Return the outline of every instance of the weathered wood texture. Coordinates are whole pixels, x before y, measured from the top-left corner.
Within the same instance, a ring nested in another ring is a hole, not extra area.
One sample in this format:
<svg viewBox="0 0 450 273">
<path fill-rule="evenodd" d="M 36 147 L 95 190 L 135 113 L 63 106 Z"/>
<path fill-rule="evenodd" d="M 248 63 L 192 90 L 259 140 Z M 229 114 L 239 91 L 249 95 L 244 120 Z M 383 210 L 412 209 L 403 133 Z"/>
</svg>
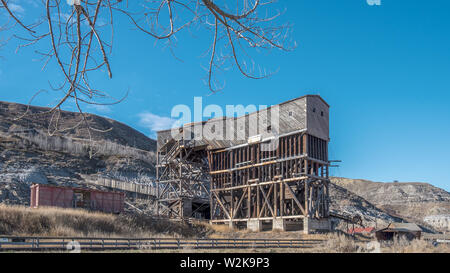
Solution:
<svg viewBox="0 0 450 273">
<path fill-rule="evenodd" d="M 327 218 L 329 214 L 328 176 L 329 106 L 319 95 L 308 95 L 236 118 L 219 118 L 174 129 L 158 132 L 158 159 L 157 174 L 160 192 L 158 198 L 166 214 L 186 217 L 187 206 L 183 203 L 186 198 L 202 200 L 208 199 L 209 213 L 203 212 L 203 217 L 210 217 L 213 222 L 231 222 L 249 219 L 276 219 Z"/>
<path fill-rule="evenodd" d="M 210 163 L 211 185 L 211 216 L 213 221 L 227 220 L 232 221 L 239 219 L 261 219 L 280 218 L 293 219 L 306 217 L 325 218 L 329 216 L 328 176 L 328 164 L 327 143 L 328 142 L 305 133 L 301 133 L 279 138 L 278 149 L 271 151 L 262 151 L 259 143 L 233 149 L 215 151 L 209 149 L 208 158 Z M 243 202 L 244 198 L 248 202 Z"/>
<path fill-rule="evenodd" d="M 186 124 L 182 127 L 157 132 L 157 141 L 158 147 L 163 147 L 172 140 L 192 140 L 190 144 L 196 146 L 202 146 L 206 145 L 210 149 L 226 148 L 247 143 L 248 138 L 256 135 L 267 136 L 288 134 L 294 131 L 303 129 L 308 131 L 310 135 L 329 141 L 329 106 L 319 95 L 307 95 L 295 99 L 238 117 L 224 117 L 214 118 L 207 121 Z M 247 110 L 256 109 L 249 106 Z"/>
</svg>

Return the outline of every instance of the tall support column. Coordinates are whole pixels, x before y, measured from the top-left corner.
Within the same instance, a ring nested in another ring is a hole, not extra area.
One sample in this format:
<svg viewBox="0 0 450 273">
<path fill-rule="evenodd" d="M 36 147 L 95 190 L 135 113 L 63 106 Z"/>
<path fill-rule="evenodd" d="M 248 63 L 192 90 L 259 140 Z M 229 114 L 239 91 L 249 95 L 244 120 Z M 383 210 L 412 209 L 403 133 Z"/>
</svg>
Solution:
<svg viewBox="0 0 450 273">
<path fill-rule="evenodd" d="M 277 217 L 278 201 L 278 192 L 277 194 L 278 183 L 276 183 L 272 186 L 274 186 L 273 203 L 274 207 L 273 216 L 274 218 Z"/>
<path fill-rule="evenodd" d="M 309 198 L 309 189 L 308 180 L 305 180 L 304 183 L 304 197 L 305 205 L 304 203 L 305 211 L 305 217 L 309 217 L 309 208 L 308 204 Z"/>
<path fill-rule="evenodd" d="M 157 152 L 157 156 L 156 171 L 156 178 L 157 178 L 155 183 L 156 185 L 156 198 L 157 198 L 155 203 L 156 205 L 156 214 L 159 218 L 159 201 L 160 195 L 159 191 L 160 187 L 159 180 L 159 172 L 160 152 L 158 148 Z"/>
<path fill-rule="evenodd" d="M 309 217 L 305 217 L 304 219 L 303 217 L 303 233 L 306 234 L 310 234 L 311 230 L 310 232 L 310 225 L 309 221 L 310 219 Z"/>
<path fill-rule="evenodd" d="M 247 145 L 215 151 L 218 156 L 211 159 L 216 161 L 209 165 L 220 166 L 211 173 L 215 187 L 219 189 L 216 198 L 220 204 L 217 208 L 217 213 L 213 215 L 215 222 L 229 223 L 231 217 L 235 221 L 247 221 L 248 229 L 259 230 L 264 222 L 256 222 L 271 220 L 274 229 L 285 230 L 287 225 L 291 228 L 300 227 L 303 219 L 305 226 L 305 232 L 312 230 L 311 221 L 327 217 L 328 208 L 324 202 L 328 195 L 325 176 L 326 172 L 321 169 L 326 166 L 321 159 L 313 156 L 318 153 L 319 142 L 312 136 L 302 132 L 294 136 L 287 136 L 280 138 L 277 150 L 272 152 L 260 151 L 259 146 Z M 223 165 L 223 155 L 227 153 L 234 153 L 231 157 L 232 165 Z"/>
</svg>

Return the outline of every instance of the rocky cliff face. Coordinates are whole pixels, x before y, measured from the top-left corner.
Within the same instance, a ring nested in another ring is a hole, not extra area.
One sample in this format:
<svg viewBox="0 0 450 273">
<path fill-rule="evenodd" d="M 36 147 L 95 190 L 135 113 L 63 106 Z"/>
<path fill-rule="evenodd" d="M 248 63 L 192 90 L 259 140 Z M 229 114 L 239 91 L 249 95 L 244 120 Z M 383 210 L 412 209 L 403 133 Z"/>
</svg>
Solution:
<svg viewBox="0 0 450 273">
<path fill-rule="evenodd" d="M 91 127 L 105 131 L 91 130 L 91 139 L 87 138 L 88 133 L 85 126 L 80 123 L 81 117 L 79 113 L 61 111 L 57 117 L 46 113 L 50 108 L 32 107 L 14 103 L 0 102 L 0 202 L 29 205 L 29 186 L 33 183 L 46 183 L 70 186 L 83 185 L 83 180 L 79 174 L 98 174 L 125 179 L 149 180 L 154 177 L 155 169 L 155 158 L 156 142 L 130 127 L 117 121 L 90 114 L 85 114 Z M 55 132 L 55 119 L 58 119 L 58 126 L 60 130 Z M 23 118 L 16 118 L 27 112 Z"/>
<path fill-rule="evenodd" d="M 449 231 L 450 229 L 450 214 L 446 215 L 433 215 L 424 217 L 424 222 L 434 227 L 439 230 L 445 231 Z"/>
<path fill-rule="evenodd" d="M 434 228 L 441 231 L 449 231 L 448 224 L 445 224 L 448 218 L 445 216 L 450 214 L 450 193 L 444 190 L 427 183 L 405 182 L 396 182 L 392 183 L 374 182 L 368 180 L 334 177 L 330 180 L 335 184 L 362 197 L 379 208 L 391 215 L 404 218 L 410 221 L 432 226 Z"/>
<path fill-rule="evenodd" d="M 78 112 L 62 111 L 49 113 L 50 108 L 33 106 L 28 107 L 27 105 L 0 101 L 0 132 L 18 133 L 22 132 L 27 133 L 38 131 L 51 134 L 56 136 L 67 137 L 78 141 L 88 140 L 90 135 L 93 141 L 98 141 L 109 142 L 146 151 L 156 151 L 156 141 L 150 139 L 143 134 L 128 126 L 120 122 L 111 119 L 98 116 L 93 114 L 85 113 L 86 122 Z M 88 133 L 86 121 L 92 129 Z"/>
<path fill-rule="evenodd" d="M 330 209 L 341 214 L 356 216 L 357 215 L 361 216 L 364 226 L 369 227 L 374 227 L 379 228 L 387 226 L 388 223 L 393 222 L 399 222 L 404 220 L 400 218 L 393 216 L 369 202 L 363 198 L 345 188 L 331 182 L 330 187 L 330 197 L 331 203 Z M 334 219 L 335 225 L 340 229 L 345 231 L 347 228 L 347 224 L 345 221 Z"/>
</svg>

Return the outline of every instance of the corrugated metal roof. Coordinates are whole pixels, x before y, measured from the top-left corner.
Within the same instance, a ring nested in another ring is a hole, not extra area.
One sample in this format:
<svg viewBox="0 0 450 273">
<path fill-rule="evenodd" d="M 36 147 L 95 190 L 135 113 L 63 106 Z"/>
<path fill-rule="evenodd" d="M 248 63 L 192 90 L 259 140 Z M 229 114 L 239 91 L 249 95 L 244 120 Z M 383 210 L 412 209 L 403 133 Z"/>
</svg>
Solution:
<svg viewBox="0 0 450 273">
<path fill-rule="evenodd" d="M 390 223 L 387 227 L 379 230 L 380 231 L 391 231 L 410 232 L 419 232 L 423 230 L 416 224 L 414 223 Z"/>
<path fill-rule="evenodd" d="M 413 223 L 390 223 L 388 227 L 389 229 L 402 230 L 410 231 L 414 232 L 418 231 L 422 231 L 420 227 L 417 224 Z"/>
</svg>

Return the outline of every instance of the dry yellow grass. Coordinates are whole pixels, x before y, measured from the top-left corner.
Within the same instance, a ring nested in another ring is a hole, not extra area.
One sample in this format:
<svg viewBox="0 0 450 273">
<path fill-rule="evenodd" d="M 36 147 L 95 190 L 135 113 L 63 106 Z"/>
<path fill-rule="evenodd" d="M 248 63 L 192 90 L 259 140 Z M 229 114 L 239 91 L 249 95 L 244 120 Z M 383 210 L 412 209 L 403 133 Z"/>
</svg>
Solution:
<svg viewBox="0 0 450 273">
<path fill-rule="evenodd" d="M 208 227 L 215 232 L 220 233 L 231 233 L 233 230 L 228 227 L 230 226 L 226 225 L 216 225 L 218 224 L 210 225 L 212 224 L 207 224 Z"/>
<path fill-rule="evenodd" d="M 362 243 L 358 243 L 352 238 L 347 235 L 338 233 L 331 233 L 326 235 L 326 242 L 324 245 L 324 252 L 331 253 L 351 253 L 360 252 L 364 249 L 364 245 Z"/>
<path fill-rule="evenodd" d="M 382 252 L 395 253 L 450 253 L 450 245 L 445 243 L 435 246 L 429 241 L 415 239 L 415 240 L 410 241 L 403 239 L 395 239 L 391 244 L 385 244 L 382 248 Z"/>
<path fill-rule="evenodd" d="M 391 242 L 381 242 L 380 245 L 379 252 L 384 253 L 450 253 L 450 246 L 447 244 L 440 244 L 435 246 L 429 241 L 421 239 L 412 240 L 412 241 L 404 239 L 396 239 Z M 359 240 L 355 240 L 351 237 L 347 235 L 334 233 L 330 233 L 327 237 L 327 240 L 321 252 L 344 253 L 365 253 L 374 251 L 373 245 L 370 247 L 371 241 L 367 240 L 363 241 Z"/>
<path fill-rule="evenodd" d="M 67 209 L 50 207 L 34 209 L 21 206 L 8 206 L 0 204 L 0 235 L 9 235 L 64 236 L 91 237 L 192 237 L 229 238 L 243 238 L 250 239 L 254 238 L 279 239 L 324 239 L 324 243 L 309 249 L 243 249 L 217 250 L 221 252 L 254 252 L 258 253 L 269 252 L 298 252 L 359 253 L 369 252 L 368 245 L 369 241 L 356 240 L 349 236 L 337 233 L 304 235 L 301 231 L 293 232 L 252 232 L 241 230 L 232 230 L 226 225 L 221 226 L 204 223 L 196 223 L 192 226 L 177 222 L 172 222 L 165 220 L 156 220 L 148 216 L 140 215 L 117 215 L 86 211 L 79 209 Z M 380 252 L 407 253 L 450 253 L 450 246 L 446 244 L 432 245 L 431 241 L 419 240 L 408 241 L 402 239 L 387 243 L 381 244 Z M 213 250 L 183 249 L 172 252 L 216 252 Z M 167 252 L 158 250 L 148 252 Z"/>
<path fill-rule="evenodd" d="M 170 222 L 166 220 L 156 220 L 151 217 L 143 215 L 116 215 L 97 212 L 91 212 L 80 209 L 68 209 L 52 207 L 40 208 L 35 209 L 21 206 L 9 206 L 0 204 L 0 234 L 5 235 L 19 235 L 23 236 L 28 235 L 50 236 L 111 237 L 164 237 L 168 236 L 173 237 L 191 237 L 199 235 L 204 231 L 197 227 L 192 228 L 182 223 Z"/>
</svg>

